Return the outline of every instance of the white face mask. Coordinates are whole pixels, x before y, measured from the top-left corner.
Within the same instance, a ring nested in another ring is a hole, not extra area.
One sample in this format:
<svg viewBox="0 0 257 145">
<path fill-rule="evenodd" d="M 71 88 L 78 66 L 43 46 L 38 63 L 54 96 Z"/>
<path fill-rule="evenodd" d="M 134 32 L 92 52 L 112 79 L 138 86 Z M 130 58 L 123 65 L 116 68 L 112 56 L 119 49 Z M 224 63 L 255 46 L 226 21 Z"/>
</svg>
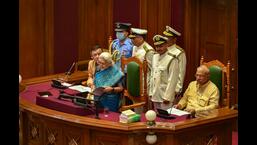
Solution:
<svg viewBox="0 0 257 145">
<path fill-rule="evenodd" d="M 126 38 L 124 33 L 122 32 L 116 32 L 116 35 L 117 39 L 122 40 L 124 40 Z"/>
</svg>

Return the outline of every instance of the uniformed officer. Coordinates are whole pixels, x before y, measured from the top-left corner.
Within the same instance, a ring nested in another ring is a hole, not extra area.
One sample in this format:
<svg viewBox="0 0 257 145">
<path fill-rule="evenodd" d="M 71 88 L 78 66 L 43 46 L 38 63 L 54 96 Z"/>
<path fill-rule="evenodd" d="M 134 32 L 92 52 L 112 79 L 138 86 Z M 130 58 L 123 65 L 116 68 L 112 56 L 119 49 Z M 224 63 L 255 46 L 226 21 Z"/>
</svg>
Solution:
<svg viewBox="0 0 257 145">
<path fill-rule="evenodd" d="M 129 37 L 134 45 L 133 47 L 132 56 L 136 56 L 138 58 L 142 61 L 146 60 L 145 59 L 145 56 L 146 52 L 144 48 L 145 47 L 150 50 L 154 50 L 145 40 L 147 34 L 147 30 L 145 29 L 135 28 L 131 28 Z M 147 75 L 147 92 L 149 92 L 150 82 L 149 83 L 150 73 L 150 66 L 148 66 Z M 143 109 L 141 108 L 135 108 L 135 112 L 138 113 L 142 113 Z M 150 62 L 146 63 L 149 64 L 149 63 Z"/>
<path fill-rule="evenodd" d="M 175 95 L 175 89 L 178 81 L 179 73 L 178 64 L 178 60 L 175 55 L 171 54 L 168 50 L 168 38 L 160 35 L 155 35 L 153 38 L 154 43 L 156 52 L 148 50 L 145 48 L 147 52 L 146 55 L 146 59 L 150 59 L 149 60 L 151 67 L 151 76 L 149 93 L 150 99 L 153 103 L 154 109 L 160 108 L 165 110 L 172 107 Z"/>
<path fill-rule="evenodd" d="M 131 24 L 129 23 L 123 23 L 117 22 L 116 25 L 116 30 L 115 28 L 116 34 L 116 38 L 118 39 L 113 40 L 113 41 L 110 45 L 110 50 L 113 56 L 113 58 L 117 67 L 120 68 L 121 66 L 121 59 L 120 59 L 123 54 L 126 58 L 128 58 L 132 56 L 132 51 L 133 45 L 130 38 L 128 38 L 130 28 Z"/>
<path fill-rule="evenodd" d="M 134 46 L 133 47 L 132 56 L 136 56 L 138 58 L 142 61 L 144 60 L 145 54 L 146 52 L 144 48 L 142 47 L 147 47 L 147 49 L 149 49 L 153 50 L 152 46 L 149 45 L 145 40 L 147 34 L 147 30 L 143 29 L 135 28 L 131 28 L 131 32 L 129 36 L 130 40 L 131 39 Z"/>
<path fill-rule="evenodd" d="M 186 67 L 186 57 L 185 52 L 180 46 L 176 45 L 176 41 L 178 36 L 181 36 L 181 33 L 178 32 L 169 26 L 166 26 L 166 28 L 164 32 L 163 33 L 168 39 L 169 37 L 168 44 L 168 49 L 170 53 L 176 56 L 177 59 L 178 57 L 179 67 L 179 75 L 178 84 L 177 82 L 175 93 L 176 91 L 176 95 L 180 95 L 181 91 L 182 93 L 184 79 L 185 75 Z"/>
</svg>

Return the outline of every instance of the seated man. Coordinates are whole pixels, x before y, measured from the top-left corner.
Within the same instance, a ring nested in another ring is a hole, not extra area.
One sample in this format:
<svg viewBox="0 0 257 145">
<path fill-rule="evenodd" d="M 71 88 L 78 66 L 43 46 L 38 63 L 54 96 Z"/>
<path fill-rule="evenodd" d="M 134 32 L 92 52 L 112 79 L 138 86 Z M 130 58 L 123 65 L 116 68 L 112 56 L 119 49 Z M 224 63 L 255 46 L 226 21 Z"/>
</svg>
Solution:
<svg viewBox="0 0 257 145">
<path fill-rule="evenodd" d="M 114 63 L 112 59 L 112 55 L 111 54 L 107 52 L 104 52 L 99 56 L 98 63 L 100 67 L 100 71 L 98 71 L 95 75 L 94 83 L 96 88 L 102 87 L 104 88 L 103 91 L 104 93 L 101 97 L 95 96 L 94 99 L 97 100 L 99 99 L 101 107 L 107 108 L 111 111 L 116 112 L 118 111 L 120 102 L 120 98 L 122 94 L 123 88 L 123 81 L 124 75 L 116 65 L 114 65 Z"/>
<path fill-rule="evenodd" d="M 191 82 L 188 87 L 180 101 L 179 101 L 177 105 L 174 105 L 174 108 L 181 109 L 185 109 L 183 110 L 190 112 L 193 116 L 196 112 L 201 111 L 203 111 L 217 108 L 219 103 L 219 91 L 215 84 L 210 81 L 209 78 L 210 74 L 209 70 L 206 65 L 202 65 L 197 68 L 197 70 L 195 76 L 196 77 L 196 81 Z"/>
<path fill-rule="evenodd" d="M 86 85 L 91 88 L 94 89 L 94 85 L 93 81 L 95 73 L 100 70 L 99 67 L 98 63 L 97 62 L 99 56 L 102 52 L 103 51 L 101 47 L 99 45 L 95 45 L 91 51 L 91 59 L 93 59 L 89 61 L 88 68 L 88 80 L 84 82 L 81 83 L 84 85 Z"/>
</svg>

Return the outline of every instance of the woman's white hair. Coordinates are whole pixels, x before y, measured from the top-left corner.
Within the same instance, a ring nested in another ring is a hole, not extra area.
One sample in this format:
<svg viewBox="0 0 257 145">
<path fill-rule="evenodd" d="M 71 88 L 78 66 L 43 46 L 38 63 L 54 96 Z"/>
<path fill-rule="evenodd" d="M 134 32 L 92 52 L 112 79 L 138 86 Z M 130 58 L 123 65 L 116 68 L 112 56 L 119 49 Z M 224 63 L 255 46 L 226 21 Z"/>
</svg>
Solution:
<svg viewBox="0 0 257 145">
<path fill-rule="evenodd" d="M 112 55 L 108 52 L 102 52 L 99 57 L 99 58 L 103 60 L 107 63 L 109 64 L 113 64 Z"/>
</svg>

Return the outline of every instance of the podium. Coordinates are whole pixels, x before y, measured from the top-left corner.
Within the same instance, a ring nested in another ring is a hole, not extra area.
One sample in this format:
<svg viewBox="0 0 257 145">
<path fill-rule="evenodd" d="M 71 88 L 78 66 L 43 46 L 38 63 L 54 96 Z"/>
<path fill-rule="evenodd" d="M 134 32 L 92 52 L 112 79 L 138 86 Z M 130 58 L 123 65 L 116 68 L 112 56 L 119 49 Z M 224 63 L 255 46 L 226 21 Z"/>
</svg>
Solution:
<svg viewBox="0 0 257 145">
<path fill-rule="evenodd" d="M 151 127 L 150 127 L 143 121 L 127 124 L 119 123 L 118 120 L 108 120 L 104 119 L 104 115 L 100 113 L 101 119 L 95 119 L 94 115 L 82 116 L 67 113 L 51 109 L 37 105 L 34 101 L 36 96 L 33 91 L 37 90 L 37 86 L 34 82 L 35 86 L 32 91 L 24 92 L 22 93 L 28 93 L 20 96 L 19 106 L 20 110 L 20 117 L 21 145 L 25 145 L 34 144 L 38 145 L 53 144 L 57 145 L 70 144 L 91 145 L 108 144 L 131 145 L 147 144 L 145 139 L 148 132 L 154 132 L 157 137 L 157 144 L 162 145 L 168 145 L 195 144 L 200 145 L 206 143 L 206 140 L 213 139 L 217 145 L 231 145 L 232 141 L 232 129 L 233 125 L 236 121 L 238 114 L 237 110 L 233 110 L 226 108 L 222 108 L 214 110 L 208 116 L 183 120 L 175 122 L 156 121 L 156 125 Z M 48 77 L 44 77 L 35 79 L 39 83 L 41 78 L 41 83 L 43 82 L 47 83 L 45 78 L 49 78 L 49 83 L 52 78 Z M 117 113 L 109 113 L 109 119 L 116 118 L 119 114 Z M 25 81 L 28 89 L 33 82 Z M 54 90 L 52 94 L 56 93 Z"/>
</svg>

